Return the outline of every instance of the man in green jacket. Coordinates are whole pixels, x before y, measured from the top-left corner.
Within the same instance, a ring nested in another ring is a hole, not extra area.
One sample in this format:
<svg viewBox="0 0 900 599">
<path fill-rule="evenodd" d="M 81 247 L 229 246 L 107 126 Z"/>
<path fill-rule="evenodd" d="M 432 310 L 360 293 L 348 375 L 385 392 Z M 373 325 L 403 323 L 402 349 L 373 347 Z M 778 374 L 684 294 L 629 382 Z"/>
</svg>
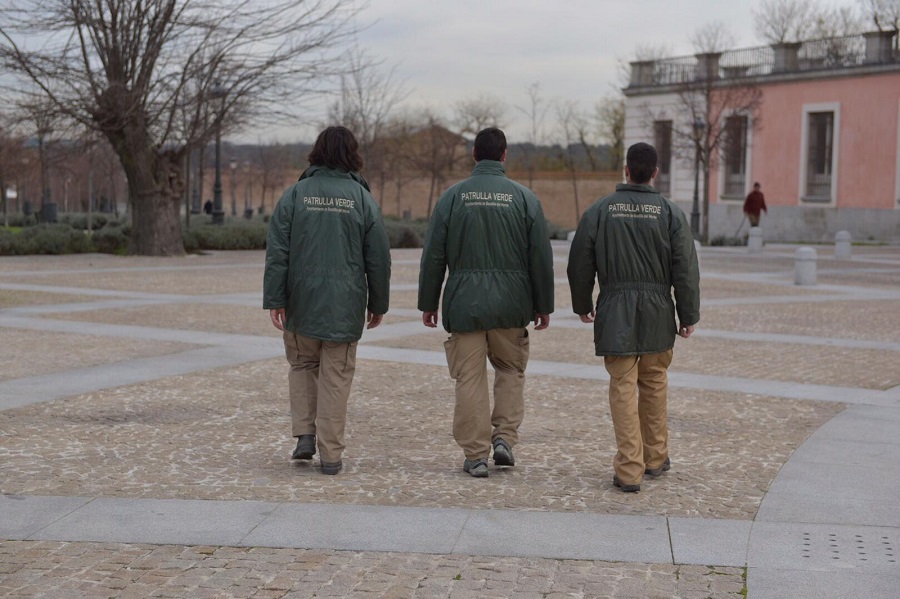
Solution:
<svg viewBox="0 0 900 599">
<path fill-rule="evenodd" d="M 310 165 L 299 181 L 286 191 L 275 208 L 269 225 L 264 282 L 264 309 L 269 309 L 272 323 L 283 335 L 287 359 L 290 365 L 289 384 L 293 436 L 298 438 L 292 459 L 312 459 L 318 446 L 323 473 L 333 475 L 341 471 L 347 403 L 354 374 L 357 342 L 367 321 L 369 330 L 378 326 L 388 309 L 391 262 L 389 244 L 378 207 L 358 171 L 362 166 L 357 141 L 345 127 L 328 127 L 318 137 L 308 159 Z"/>
<path fill-rule="evenodd" d="M 493 447 L 495 466 L 514 466 L 513 450 L 524 415 L 524 374 L 528 358 L 529 339 L 526 326 L 534 319 L 536 331 L 546 329 L 554 306 L 554 278 L 552 252 L 541 204 L 530 190 L 506 177 L 504 166 L 507 144 L 503 131 L 490 127 L 477 133 L 473 153 L 476 164 L 471 176 L 448 189 L 440 198 L 430 222 L 421 261 L 418 302 L 425 326 L 437 327 L 437 312 L 446 270 L 449 274 L 443 296 L 442 321 L 450 337 L 444 344 L 451 376 L 456 382 L 453 435 L 465 454 L 463 470 L 476 478 L 488 476 L 487 460 Z M 494 407 L 491 411 L 485 358 L 495 369 Z"/>
<path fill-rule="evenodd" d="M 617 185 L 615 192 L 594 204 L 582 217 L 571 246 L 567 270 L 574 312 L 586 323 L 594 322 L 595 355 L 602 356 L 610 376 L 609 401 L 618 449 L 614 462 L 613 484 L 625 492 L 639 492 L 643 474 L 655 477 L 670 469 L 667 421 L 667 370 L 671 362 L 676 334 L 684 338 L 690 337 L 699 318 L 699 269 L 693 238 L 682 210 L 655 191 L 650 184 L 658 173 L 656 149 L 645 143 L 637 143 L 628 148 L 625 169 L 627 183 Z M 595 277 L 599 282 L 599 296 L 595 307 L 591 299 Z"/>
</svg>

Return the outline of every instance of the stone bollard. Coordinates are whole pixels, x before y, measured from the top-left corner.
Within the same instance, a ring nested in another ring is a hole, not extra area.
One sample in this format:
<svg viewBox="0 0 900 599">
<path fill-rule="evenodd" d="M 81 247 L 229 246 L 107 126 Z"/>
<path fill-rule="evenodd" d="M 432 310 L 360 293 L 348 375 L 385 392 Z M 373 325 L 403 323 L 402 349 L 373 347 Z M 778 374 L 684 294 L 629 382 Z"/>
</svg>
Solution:
<svg viewBox="0 0 900 599">
<path fill-rule="evenodd" d="M 816 285 L 817 253 L 815 249 L 810 247 L 801 247 L 796 250 L 795 255 L 795 285 Z"/>
<path fill-rule="evenodd" d="M 751 227 L 749 232 L 748 245 L 748 249 L 749 253 L 761 253 L 763 246 L 762 229 L 758 227 Z"/>
<path fill-rule="evenodd" d="M 851 243 L 852 237 L 849 231 L 843 230 L 837 232 L 835 235 L 834 257 L 840 259 L 849 259 L 852 255 Z"/>
</svg>

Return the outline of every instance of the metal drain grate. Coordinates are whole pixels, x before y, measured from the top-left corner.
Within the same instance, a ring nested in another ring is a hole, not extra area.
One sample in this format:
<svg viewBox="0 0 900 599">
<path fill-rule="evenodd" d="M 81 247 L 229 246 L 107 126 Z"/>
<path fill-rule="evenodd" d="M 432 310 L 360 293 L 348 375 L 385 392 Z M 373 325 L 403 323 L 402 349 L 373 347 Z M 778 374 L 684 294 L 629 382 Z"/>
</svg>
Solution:
<svg viewBox="0 0 900 599">
<path fill-rule="evenodd" d="M 898 543 L 888 535 L 874 533 L 870 534 L 830 533 L 818 533 L 802 532 L 802 542 L 801 557 L 837 560 L 875 564 L 898 564 Z"/>
</svg>

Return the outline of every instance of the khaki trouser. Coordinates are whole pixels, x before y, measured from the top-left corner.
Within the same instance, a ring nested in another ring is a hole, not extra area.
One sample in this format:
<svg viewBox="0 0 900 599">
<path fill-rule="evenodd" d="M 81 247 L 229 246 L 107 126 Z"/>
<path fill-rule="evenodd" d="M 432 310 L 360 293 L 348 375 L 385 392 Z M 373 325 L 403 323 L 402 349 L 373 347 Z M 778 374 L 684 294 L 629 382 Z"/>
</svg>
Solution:
<svg viewBox="0 0 900 599">
<path fill-rule="evenodd" d="M 452 334 L 444 344 L 451 377 L 456 381 L 456 400 L 453 425 L 453 436 L 468 459 L 488 458 L 494 438 L 501 437 L 513 448 L 518 438 L 518 429 L 524 419 L 524 372 L 528 361 L 529 341 L 527 328 L 513 328 Z M 493 412 L 490 403 L 485 358 L 489 359 L 495 371 Z"/>
<path fill-rule="evenodd" d="M 320 460 L 327 462 L 339 462 L 345 447 L 344 436 L 348 399 L 355 370 L 357 343 L 341 343 L 321 341 L 285 331 L 283 335 L 287 359 L 290 365 L 289 388 L 292 422 L 292 435 L 296 437 L 305 434 L 316 434 Z"/>
<path fill-rule="evenodd" d="M 668 455 L 667 398 L 667 370 L 672 360 L 673 350 L 638 356 L 608 356 L 604 358 L 606 369 L 610 375 L 609 394 L 610 408 L 618 450 L 614 460 L 614 470 L 623 484 L 640 484 L 645 468 L 655 469 L 661 467 Z"/>
</svg>

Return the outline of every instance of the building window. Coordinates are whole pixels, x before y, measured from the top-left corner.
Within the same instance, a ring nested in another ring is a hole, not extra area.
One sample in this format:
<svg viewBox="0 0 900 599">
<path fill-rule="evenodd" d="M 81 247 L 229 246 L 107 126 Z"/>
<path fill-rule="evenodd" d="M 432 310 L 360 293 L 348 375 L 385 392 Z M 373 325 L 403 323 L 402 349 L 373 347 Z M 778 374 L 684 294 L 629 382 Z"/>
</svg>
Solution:
<svg viewBox="0 0 900 599">
<path fill-rule="evenodd" d="M 658 154 L 658 160 L 659 174 L 653 183 L 657 191 L 662 194 L 670 194 L 671 190 L 671 166 L 672 144 L 672 120 L 654 122 L 654 144 Z"/>
<path fill-rule="evenodd" d="M 812 200 L 831 201 L 832 197 L 834 145 L 834 112 L 810 112 L 807 117 L 808 122 L 806 173 L 805 199 Z"/>
<path fill-rule="evenodd" d="M 725 118 L 724 155 L 723 159 L 725 174 L 723 196 L 743 197 L 746 187 L 746 168 L 748 121 L 747 116 L 736 115 Z"/>
</svg>

